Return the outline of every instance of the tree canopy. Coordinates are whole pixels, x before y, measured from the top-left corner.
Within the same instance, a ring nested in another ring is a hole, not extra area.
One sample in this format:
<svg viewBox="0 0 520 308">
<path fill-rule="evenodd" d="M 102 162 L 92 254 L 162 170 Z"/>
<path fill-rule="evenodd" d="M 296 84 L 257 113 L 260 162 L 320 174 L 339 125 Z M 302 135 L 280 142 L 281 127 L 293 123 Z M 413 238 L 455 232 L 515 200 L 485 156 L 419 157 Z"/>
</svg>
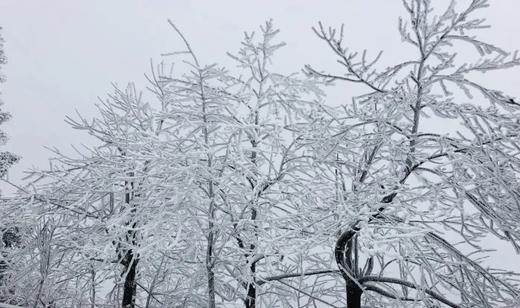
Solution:
<svg viewBox="0 0 520 308">
<path fill-rule="evenodd" d="M 67 119 L 72 128 L 98 138 L 98 144 L 68 156 L 56 149 L 49 170 L 34 171 L 28 185 L 20 185 L 18 195 L 2 202 L 7 215 L 1 219 L 16 227 L 20 242 L 2 251 L 4 263 L 0 295 L 7 303 L 35 307 L 328 307 L 516 307 L 520 305 L 518 273 L 496 268 L 484 260 L 491 254 L 485 242 L 495 239 L 506 241 L 520 253 L 520 187 L 517 176 L 520 169 L 520 104 L 513 98 L 474 79 L 475 74 L 519 66 L 519 57 L 477 37 L 478 30 L 488 26 L 476 13 L 488 7 L 488 0 L 474 0 L 439 8 L 430 0 L 404 0 L 398 29 L 403 42 L 416 50 L 415 57 L 387 67 L 380 64 L 383 54 L 357 50 L 346 41 L 344 27 L 327 27 L 321 22 L 312 30 L 339 66 L 335 73 L 320 69 L 321 59 L 314 59 L 300 73 L 280 74 L 272 60 L 284 44 L 272 20 L 261 26 L 259 32 L 245 33 L 240 50 L 227 54 L 237 66 L 229 68 L 203 62 L 175 24 L 169 22 L 183 45 L 150 70 L 145 95 L 132 84 L 119 88 L 98 103 L 98 115 L 91 120 L 78 115 Z M 332 87 L 342 87 L 347 83 L 363 86 L 367 91 L 338 106 L 326 96 Z"/>
</svg>

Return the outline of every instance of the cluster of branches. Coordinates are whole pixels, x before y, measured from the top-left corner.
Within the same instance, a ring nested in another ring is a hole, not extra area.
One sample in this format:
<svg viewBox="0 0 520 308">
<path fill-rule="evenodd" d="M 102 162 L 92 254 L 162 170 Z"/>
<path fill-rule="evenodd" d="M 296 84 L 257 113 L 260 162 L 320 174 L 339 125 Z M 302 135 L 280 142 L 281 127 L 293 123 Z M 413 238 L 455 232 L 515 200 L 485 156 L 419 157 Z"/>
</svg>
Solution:
<svg viewBox="0 0 520 308">
<path fill-rule="evenodd" d="M 343 73 L 331 73 L 306 65 L 303 74 L 280 75 L 273 70 L 272 57 L 283 44 L 276 42 L 277 30 L 267 21 L 258 35 L 246 32 L 240 51 L 229 55 L 238 66 L 230 71 L 216 64 L 203 65 L 181 32 L 169 22 L 186 46 L 184 51 L 169 53 L 183 69 L 167 70 L 166 65 L 152 66 L 149 91 L 154 97 L 147 99 L 133 87 L 118 89 L 99 105 L 99 116 L 89 121 L 83 117 L 67 118 L 72 127 L 96 137 L 100 145 L 86 148 L 71 157 L 56 150 L 50 170 L 33 172 L 31 184 L 20 188 L 19 197 L 3 201 L 4 220 L 16 224 L 21 241 L 3 250 L 4 263 L 0 293 L 7 303 L 38 307 L 113 306 L 132 307 L 444 307 L 518 307 L 520 295 L 516 273 L 495 269 L 483 258 L 491 254 L 482 243 L 494 237 L 507 241 L 519 252 L 520 187 L 519 182 L 520 105 L 502 93 L 472 81 L 473 74 L 520 65 L 520 58 L 468 34 L 485 26 L 482 19 L 471 17 L 488 3 L 484 0 L 473 0 L 460 9 L 453 2 L 444 10 L 432 7 L 431 0 L 403 0 L 408 21 L 400 19 L 399 28 L 403 41 L 419 52 L 417 58 L 381 69 L 378 56 L 373 60 L 346 47 L 343 29 L 327 28 L 320 23 L 314 30 L 342 67 Z M 324 89 L 329 85 L 341 86 L 343 82 L 361 84 L 368 92 L 341 106 L 327 105 Z M 472 55 L 456 56 L 458 44 L 471 44 L 478 52 L 470 63 Z M 446 133 L 432 118 L 454 128 Z"/>
</svg>

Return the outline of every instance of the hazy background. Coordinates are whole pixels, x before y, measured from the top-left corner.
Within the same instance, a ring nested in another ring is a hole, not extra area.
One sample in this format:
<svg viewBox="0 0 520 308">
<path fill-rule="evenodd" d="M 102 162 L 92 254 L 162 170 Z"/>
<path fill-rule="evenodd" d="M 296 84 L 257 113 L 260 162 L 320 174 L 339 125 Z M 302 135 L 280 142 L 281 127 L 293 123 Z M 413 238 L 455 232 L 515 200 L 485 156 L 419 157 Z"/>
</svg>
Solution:
<svg viewBox="0 0 520 308">
<path fill-rule="evenodd" d="M 279 38 L 289 44 L 276 56 L 275 65 L 284 72 L 300 70 L 307 62 L 319 68 L 327 67 L 339 69 L 328 49 L 311 31 L 311 27 L 321 20 L 327 25 L 337 26 L 345 22 L 346 42 L 353 50 L 368 49 L 374 55 L 383 48 L 387 51 L 383 56 L 383 61 L 389 64 L 394 60 L 415 55 L 401 42 L 397 29 L 397 17 L 405 13 L 399 0 L 354 0 L 320 1 L 312 0 L 284 1 L 265 0 L 257 1 L 221 0 L 190 1 L 186 0 L 120 1 L 96 0 L 80 1 L 64 0 L 40 1 L 0 0 L 0 19 L 8 63 L 3 69 L 8 81 L 0 85 L 1 97 L 5 104 L 3 108 L 11 112 L 14 118 L 1 128 L 11 137 L 5 148 L 21 156 L 23 160 L 10 170 L 10 180 L 19 183 L 24 171 L 34 167 L 45 168 L 50 154 L 44 147 L 56 147 L 71 153 L 71 144 L 78 145 L 91 142 L 84 133 L 72 130 L 64 121 L 65 115 L 74 115 L 76 109 L 87 118 L 95 115 L 95 102 L 112 90 L 111 82 L 124 86 L 129 81 L 135 81 L 139 89 L 147 85 L 143 74 L 150 72 L 150 59 L 157 63 L 162 60 L 160 54 L 185 48 L 167 22 L 168 17 L 182 30 L 203 63 L 221 62 L 229 65 L 225 52 L 238 50 L 244 31 L 256 30 L 265 20 L 272 18 L 281 31 Z M 509 51 L 520 49 L 520 0 L 490 0 L 492 6 L 479 14 L 486 17 L 493 28 L 481 30 L 479 36 Z M 484 85 L 502 90 L 508 95 L 520 97 L 520 68 L 478 76 Z M 337 104 L 349 101 L 352 94 L 361 90 L 351 87 L 342 87 L 335 90 L 330 104 Z M 496 257 L 501 266 L 519 269 L 518 256 L 508 252 L 505 257 Z M 0 183 L 0 189 L 5 193 L 12 191 L 5 183 Z M 434 4 L 444 5 L 448 1 L 434 0 Z M 496 241 L 496 247 L 507 245 Z M 469 1 L 459 0 L 461 6 Z"/>
</svg>

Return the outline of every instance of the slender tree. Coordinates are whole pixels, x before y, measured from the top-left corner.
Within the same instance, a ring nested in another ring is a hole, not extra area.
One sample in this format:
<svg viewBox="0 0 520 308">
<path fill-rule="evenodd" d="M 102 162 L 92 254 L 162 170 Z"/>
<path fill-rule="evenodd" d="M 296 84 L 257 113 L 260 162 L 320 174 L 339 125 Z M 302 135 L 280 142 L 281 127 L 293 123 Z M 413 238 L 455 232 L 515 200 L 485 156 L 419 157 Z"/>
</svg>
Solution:
<svg viewBox="0 0 520 308">
<path fill-rule="evenodd" d="M 174 123 L 171 135 L 177 138 L 174 146 L 187 155 L 186 164 L 200 180 L 196 181 L 202 194 L 199 204 L 208 204 L 202 215 L 203 222 L 199 223 L 207 239 L 206 248 L 209 306 L 213 306 L 219 299 L 232 302 L 235 295 L 229 289 L 242 289 L 241 296 L 246 307 L 256 307 L 259 292 L 258 273 L 267 277 L 282 253 L 285 243 L 273 243 L 269 237 L 281 234 L 283 211 L 294 211 L 294 207 L 283 188 L 297 185 L 301 169 L 301 154 L 296 140 L 295 127 L 314 107 L 321 94 L 313 81 L 293 75 L 284 75 L 270 71 L 272 58 L 276 50 L 285 44 L 273 42 L 278 32 L 269 20 L 262 28 L 258 39 L 253 32 L 247 34 L 237 55 L 228 54 L 238 65 L 240 76 L 215 65 L 203 66 L 182 34 L 172 25 L 184 41 L 187 51 L 171 53 L 177 55 L 187 53 L 191 57 L 189 65 L 199 71 L 198 75 L 163 76 L 168 106 L 168 116 Z M 271 270 L 264 268 L 265 263 Z"/>
<path fill-rule="evenodd" d="M 246 34 L 239 52 L 235 55 L 229 54 L 242 71 L 239 77 L 230 77 L 230 91 L 236 99 L 238 108 L 232 111 L 235 124 L 233 137 L 230 141 L 232 162 L 230 166 L 236 183 L 232 187 L 232 192 L 239 192 L 239 195 L 228 194 L 223 210 L 231 220 L 231 242 L 235 241 L 243 258 L 242 262 L 238 264 L 238 271 L 229 273 L 238 279 L 245 292 L 244 303 L 246 308 L 258 307 L 260 291 L 259 272 L 263 277 L 273 273 L 265 267 L 276 268 L 281 256 L 287 252 L 284 242 L 289 240 L 281 229 L 285 227 L 287 213 L 294 212 L 294 200 L 287 193 L 295 186 L 306 185 L 299 180 L 304 158 L 300 149 L 296 128 L 319 103 L 321 93 L 315 83 L 296 74 L 286 75 L 274 72 L 272 63 L 276 51 L 286 44 L 274 41 L 279 31 L 274 28 L 272 21 L 268 21 L 261 29 L 260 37 L 255 39 L 255 32 Z M 279 243 L 273 243 L 271 239 L 276 233 Z"/>
</svg>

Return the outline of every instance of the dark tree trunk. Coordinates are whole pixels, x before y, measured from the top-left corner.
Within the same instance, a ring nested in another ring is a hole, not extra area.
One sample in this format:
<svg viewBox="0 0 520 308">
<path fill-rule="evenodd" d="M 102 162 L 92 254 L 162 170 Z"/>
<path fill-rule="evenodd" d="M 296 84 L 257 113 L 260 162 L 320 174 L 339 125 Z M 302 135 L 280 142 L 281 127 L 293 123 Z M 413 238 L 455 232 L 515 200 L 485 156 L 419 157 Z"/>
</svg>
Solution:
<svg viewBox="0 0 520 308">
<path fill-rule="evenodd" d="M 254 281 L 253 282 L 249 284 L 248 283 L 247 292 L 247 297 L 245 301 L 245 308 L 255 308 L 256 306 L 256 285 Z M 253 279 L 254 280 L 256 271 L 256 263 L 251 264 L 251 271 Z"/>
<path fill-rule="evenodd" d="M 122 303 L 123 308 L 135 308 L 135 302 L 137 286 L 137 267 L 139 259 L 133 256 L 132 251 L 128 251 L 127 258 L 128 262 L 125 266 L 125 270 L 127 273 L 124 283 L 124 289 Z"/>
<path fill-rule="evenodd" d="M 349 279 L 346 283 L 347 308 L 361 308 L 361 298 L 363 291 L 355 282 Z"/>
<path fill-rule="evenodd" d="M 246 297 L 245 307 L 248 308 L 255 308 L 256 306 L 256 288 L 254 284 L 250 284 L 248 287 L 247 298 Z"/>
<path fill-rule="evenodd" d="M 363 291 L 362 289 L 354 279 L 358 279 L 359 272 L 357 265 L 357 256 L 356 249 L 357 249 L 355 241 L 356 234 L 359 228 L 355 227 L 342 233 L 336 242 L 335 253 L 335 258 L 339 268 L 342 272 L 342 275 L 345 281 L 346 287 L 346 300 L 347 304 L 346 308 L 361 308 L 361 298 Z M 348 275 L 347 272 L 351 272 Z"/>
<path fill-rule="evenodd" d="M 116 251 L 117 250 L 120 262 L 124 267 L 124 273 L 126 273 L 124 284 L 122 303 L 122 308 L 135 308 L 137 284 L 137 268 L 139 261 L 139 254 L 134 254 L 134 250 L 130 248 L 121 249 L 121 247 L 118 243 Z M 125 197 L 125 202 L 126 206 L 130 207 L 130 212 L 132 216 L 135 214 L 137 205 L 131 201 L 139 195 L 134 193 L 134 183 L 132 182 L 125 181 L 125 186 L 126 190 Z M 124 243 L 129 244 L 133 247 L 138 246 L 136 230 L 138 222 L 132 219 L 126 224 L 132 227 L 127 232 L 124 239 Z M 131 172 L 127 175 L 133 177 L 135 173 Z"/>
<path fill-rule="evenodd" d="M 336 262 L 346 283 L 346 294 L 347 308 L 361 308 L 361 299 L 363 290 L 354 279 L 359 279 L 361 275 L 360 269 L 358 267 L 357 241 L 356 238 L 357 234 L 360 230 L 360 228 L 356 222 L 348 229 L 342 232 L 341 232 L 336 244 L 334 252 Z M 398 193 L 392 193 L 382 198 L 381 203 L 386 204 L 391 203 Z M 381 206 L 376 214 L 374 214 L 369 218 L 369 222 L 380 217 L 387 206 Z M 347 272 L 351 272 L 348 275 Z"/>
<path fill-rule="evenodd" d="M 215 283 L 215 275 L 214 271 L 212 267 L 208 267 L 207 270 L 208 270 L 207 274 L 208 288 L 208 307 L 211 308 L 215 308 L 216 306 L 216 302 Z"/>
</svg>

